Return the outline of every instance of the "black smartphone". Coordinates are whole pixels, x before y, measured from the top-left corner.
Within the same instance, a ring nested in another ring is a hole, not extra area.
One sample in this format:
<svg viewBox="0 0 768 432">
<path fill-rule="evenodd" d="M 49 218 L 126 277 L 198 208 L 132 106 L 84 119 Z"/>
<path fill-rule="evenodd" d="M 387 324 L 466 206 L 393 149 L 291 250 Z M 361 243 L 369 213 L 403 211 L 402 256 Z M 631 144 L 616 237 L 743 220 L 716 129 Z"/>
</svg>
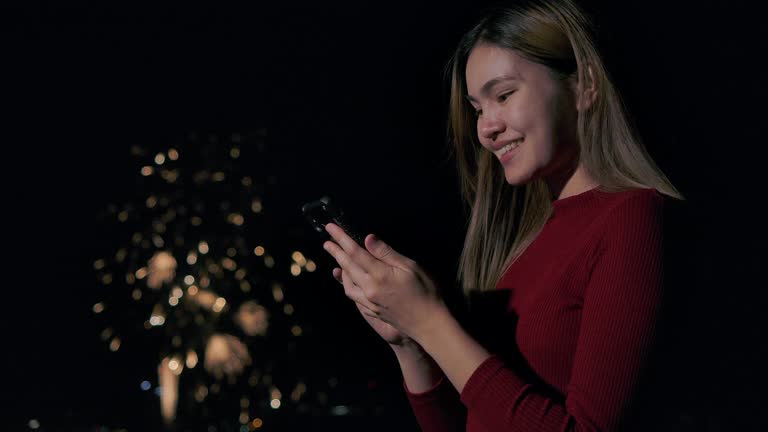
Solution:
<svg viewBox="0 0 768 432">
<path fill-rule="evenodd" d="M 303 205 L 301 209 L 303 214 L 313 227 L 317 231 L 329 236 L 325 229 L 326 223 L 333 223 L 340 227 L 357 243 L 365 249 L 364 241 L 364 237 L 360 235 L 358 231 L 353 228 L 350 222 L 341 209 L 333 203 L 330 197 L 326 195 L 318 200 L 309 202 Z"/>
</svg>

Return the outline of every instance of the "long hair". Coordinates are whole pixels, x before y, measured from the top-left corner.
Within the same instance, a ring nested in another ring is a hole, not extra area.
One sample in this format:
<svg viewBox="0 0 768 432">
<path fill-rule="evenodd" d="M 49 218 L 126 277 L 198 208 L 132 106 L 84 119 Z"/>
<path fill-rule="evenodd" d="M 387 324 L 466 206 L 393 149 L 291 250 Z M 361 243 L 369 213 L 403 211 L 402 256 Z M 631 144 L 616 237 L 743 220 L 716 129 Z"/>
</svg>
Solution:
<svg viewBox="0 0 768 432">
<path fill-rule="evenodd" d="M 595 30 L 586 13 L 570 0 L 527 0 L 515 2 L 511 7 L 490 9 L 479 22 L 463 36 L 445 71 L 450 87 L 448 136 L 457 162 L 462 198 L 470 209 L 469 223 L 458 268 L 457 279 L 466 296 L 474 290 L 486 291 L 495 289 L 504 272 L 535 238 L 553 211 L 548 185 L 540 178 L 522 185 L 507 185 L 501 167 L 478 142 L 475 118 L 472 107 L 466 99 L 466 65 L 471 50 L 481 42 L 511 50 L 525 59 L 545 66 L 552 76 L 563 83 L 575 76 L 581 84 L 588 82 L 587 64 L 591 67 L 598 96 L 587 109 L 578 111 L 577 127 L 581 163 L 589 176 L 597 182 L 601 191 L 612 192 L 638 188 L 652 188 L 665 195 L 680 200 L 684 199 L 649 156 L 607 71 L 595 45 Z"/>
</svg>

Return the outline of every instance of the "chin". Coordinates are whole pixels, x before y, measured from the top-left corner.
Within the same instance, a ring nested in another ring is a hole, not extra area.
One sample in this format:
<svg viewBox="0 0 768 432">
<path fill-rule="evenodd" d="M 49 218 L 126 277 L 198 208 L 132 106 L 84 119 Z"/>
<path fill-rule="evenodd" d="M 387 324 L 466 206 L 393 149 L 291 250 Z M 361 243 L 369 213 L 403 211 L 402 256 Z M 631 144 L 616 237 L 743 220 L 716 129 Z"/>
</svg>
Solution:
<svg viewBox="0 0 768 432">
<path fill-rule="evenodd" d="M 529 173 L 526 171 L 521 171 L 519 166 L 508 166 L 504 168 L 504 172 L 505 178 L 507 183 L 511 185 L 516 186 L 528 183 L 531 179 Z"/>
<path fill-rule="evenodd" d="M 528 178 L 522 178 L 519 176 L 511 176 L 507 173 L 505 176 L 507 184 L 514 186 L 519 186 L 525 184 L 529 182 Z"/>
</svg>

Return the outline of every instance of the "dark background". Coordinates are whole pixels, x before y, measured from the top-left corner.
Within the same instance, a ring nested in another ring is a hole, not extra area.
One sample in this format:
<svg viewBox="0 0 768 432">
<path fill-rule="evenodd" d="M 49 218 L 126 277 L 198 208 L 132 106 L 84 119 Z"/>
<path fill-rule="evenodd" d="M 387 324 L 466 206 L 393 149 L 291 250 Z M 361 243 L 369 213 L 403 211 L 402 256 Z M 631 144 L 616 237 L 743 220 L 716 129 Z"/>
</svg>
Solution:
<svg viewBox="0 0 768 432">
<path fill-rule="evenodd" d="M 194 131 L 203 135 L 266 130 L 269 155 L 283 201 L 273 203 L 287 227 L 305 228 L 296 208 L 302 203 L 331 191 L 376 233 L 445 281 L 451 281 L 463 239 L 464 223 L 454 166 L 445 153 L 446 88 L 442 71 L 458 39 L 486 3 L 365 3 L 360 5 L 276 2 L 267 4 L 47 2 L 4 2 L 0 14 L 2 31 L 3 167 L 3 212 L 6 226 L 2 366 L 2 430 L 24 430 L 32 417 L 51 430 L 91 430 L 97 425 L 152 430 L 156 406 L 136 389 L 142 367 L 136 358 L 114 355 L 101 345 L 89 310 L 95 299 L 92 260 L 104 246 L 96 216 L 110 203 L 131 196 L 136 163 L 128 156 L 131 144 L 160 145 Z M 748 2 L 588 2 L 600 24 L 600 43 L 610 70 L 655 161 L 688 200 L 690 215 L 680 225 L 691 233 L 685 253 L 688 311 L 681 324 L 689 333 L 684 393 L 661 395 L 680 411 L 681 423 L 697 430 L 755 430 L 764 425 L 765 327 L 759 324 L 765 305 L 765 284 L 757 273 L 765 248 L 760 208 L 762 160 L 758 156 L 765 140 L 762 69 L 756 67 L 766 41 L 758 13 Z M 337 316 L 322 337 L 341 366 L 355 365 L 384 381 L 376 398 L 388 406 L 390 415 L 379 424 L 406 429 L 416 427 L 401 390 L 399 370 L 388 348 L 366 329 L 336 285 L 328 283 L 328 314 Z M 307 236 L 306 249 L 321 250 L 315 238 Z"/>
</svg>

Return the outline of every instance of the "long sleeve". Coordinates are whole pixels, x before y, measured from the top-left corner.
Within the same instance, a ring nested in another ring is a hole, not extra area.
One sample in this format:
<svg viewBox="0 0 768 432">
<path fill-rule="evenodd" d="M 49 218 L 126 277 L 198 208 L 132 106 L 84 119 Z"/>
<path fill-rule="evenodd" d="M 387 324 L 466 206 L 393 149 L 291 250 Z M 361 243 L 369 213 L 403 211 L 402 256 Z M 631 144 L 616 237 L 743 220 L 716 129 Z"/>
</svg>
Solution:
<svg viewBox="0 0 768 432">
<path fill-rule="evenodd" d="M 466 422 L 466 409 L 460 401 L 458 393 L 444 374 L 433 387 L 425 392 L 417 393 L 411 392 L 403 380 L 403 386 L 407 397 L 422 432 L 455 432 L 464 431 Z"/>
<path fill-rule="evenodd" d="M 564 400 L 552 397 L 549 393 L 524 380 L 494 355 L 482 363 L 467 382 L 460 397 L 469 411 L 469 430 L 502 431 L 613 431 L 625 426 L 643 371 L 651 350 L 662 297 L 662 227 L 663 201 L 659 195 L 637 194 L 619 203 L 606 216 L 603 230 L 596 246 L 587 285 L 584 292 L 583 306 L 572 368 Z"/>
</svg>

